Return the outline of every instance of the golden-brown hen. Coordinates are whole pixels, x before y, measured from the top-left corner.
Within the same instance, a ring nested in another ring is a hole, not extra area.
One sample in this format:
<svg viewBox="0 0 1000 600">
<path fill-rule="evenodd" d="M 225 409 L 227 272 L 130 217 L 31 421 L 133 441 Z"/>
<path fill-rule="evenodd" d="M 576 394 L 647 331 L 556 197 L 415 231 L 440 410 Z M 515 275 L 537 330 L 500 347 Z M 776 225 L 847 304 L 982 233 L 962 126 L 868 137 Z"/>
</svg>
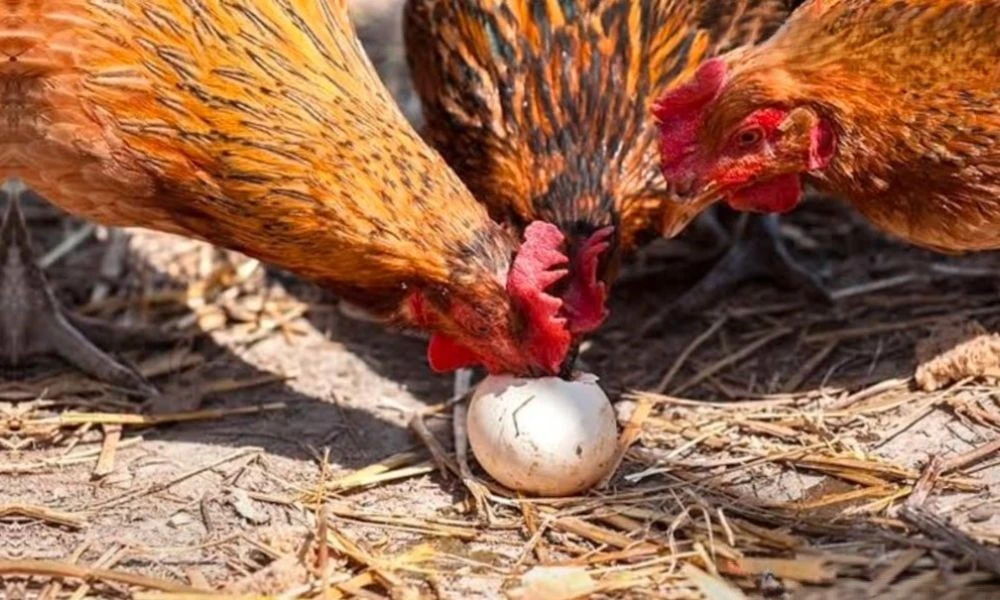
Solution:
<svg viewBox="0 0 1000 600">
<path fill-rule="evenodd" d="M 705 0 L 408 0 L 405 23 L 408 58 L 427 122 L 425 134 L 495 218 L 521 225 L 540 220 L 555 223 L 566 236 L 571 274 L 563 288 L 570 328 L 577 335 L 593 330 L 606 318 L 605 301 L 621 255 L 653 235 L 675 235 L 697 214 L 691 209 L 665 201 L 669 188 L 657 165 L 657 130 L 649 115 L 649 104 L 681 76 L 709 56 L 766 38 L 789 14 L 792 3 L 775 0 L 723 2 Z M 714 277 L 676 305 L 699 306 L 711 287 L 725 283 Z M 815 282 L 789 261 L 777 266 L 798 281 Z M 730 264 L 729 277 L 739 277 Z"/>
<path fill-rule="evenodd" d="M 877 225 L 896 236 L 927 248 L 949 252 L 1000 248 L 1000 34 L 1000 0 L 814 0 L 803 5 L 780 31 L 764 44 L 705 62 L 688 82 L 664 95 L 655 110 L 662 124 L 662 161 L 667 177 L 686 181 L 691 202 L 709 201 L 721 195 L 733 207 L 744 210 L 786 211 L 799 203 L 804 182 L 843 197 Z"/>
<path fill-rule="evenodd" d="M 223 0 L 137 0 L 124 3 L 100 0 L 6 0 L 0 15 L 0 81 L 4 100 L 0 122 L 0 178 L 17 177 L 66 210 L 108 225 L 145 227 L 195 237 L 242 252 L 314 280 L 391 323 L 435 330 L 428 352 L 433 367 L 444 370 L 475 363 L 517 373 L 553 373 L 560 370 L 570 344 L 558 301 L 544 290 L 561 276 L 553 226 L 541 222 L 527 229 L 524 244 L 495 224 L 443 161 L 407 123 L 381 83 L 353 32 L 343 1 L 279 0 L 248 3 Z"/>
</svg>

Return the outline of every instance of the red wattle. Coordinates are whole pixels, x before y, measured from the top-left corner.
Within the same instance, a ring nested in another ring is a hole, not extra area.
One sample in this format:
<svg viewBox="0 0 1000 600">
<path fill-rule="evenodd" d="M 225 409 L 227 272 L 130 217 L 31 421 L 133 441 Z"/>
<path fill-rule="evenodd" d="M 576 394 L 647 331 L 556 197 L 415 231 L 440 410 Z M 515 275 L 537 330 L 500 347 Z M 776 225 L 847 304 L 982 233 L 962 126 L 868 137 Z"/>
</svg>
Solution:
<svg viewBox="0 0 1000 600">
<path fill-rule="evenodd" d="M 451 338 L 441 333 L 434 333 L 431 337 L 428 346 L 427 356 L 431 369 L 438 373 L 447 373 L 459 369 L 478 365 L 481 361 L 478 355 L 466 347 L 460 344 Z"/>
<path fill-rule="evenodd" d="M 787 174 L 739 190 L 727 199 L 727 203 L 735 210 L 747 212 L 768 213 L 785 213 L 793 209 L 802 201 L 803 191 L 800 177 L 796 174 Z"/>
</svg>

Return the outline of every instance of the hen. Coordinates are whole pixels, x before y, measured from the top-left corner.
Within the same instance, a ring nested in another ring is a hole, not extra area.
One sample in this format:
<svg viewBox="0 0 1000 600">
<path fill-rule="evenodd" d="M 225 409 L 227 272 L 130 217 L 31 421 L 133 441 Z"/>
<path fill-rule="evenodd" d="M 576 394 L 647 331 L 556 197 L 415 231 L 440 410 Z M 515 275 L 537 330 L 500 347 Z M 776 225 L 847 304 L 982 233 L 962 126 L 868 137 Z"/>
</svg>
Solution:
<svg viewBox="0 0 1000 600">
<path fill-rule="evenodd" d="M 705 62 L 687 83 L 662 96 L 655 110 L 661 124 L 663 169 L 667 177 L 684 183 L 689 203 L 702 204 L 723 196 L 730 206 L 744 211 L 783 212 L 799 204 L 806 182 L 847 200 L 865 216 L 891 234 L 929 249 L 952 252 L 1000 248 L 1000 34 L 1000 0 L 813 0 L 802 7 L 773 38 L 753 49 L 738 51 Z"/>
<path fill-rule="evenodd" d="M 547 223 L 534 223 L 524 231 L 525 243 L 495 224 L 439 156 L 410 127 L 375 74 L 354 33 L 343 1 L 283 0 L 238 4 L 223 0 L 151 0 L 122 3 L 98 0 L 7 0 L 0 14 L 0 92 L 0 179 L 16 177 L 67 211 L 108 225 L 144 227 L 194 237 L 244 253 L 316 281 L 394 325 L 434 330 L 427 352 L 432 366 L 441 371 L 475 363 L 493 370 L 530 374 L 561 371 L 571 342 L 558 301 L 545 291 L 566 272 L 557 267 L 566 260 L 555 248 L 561 233 Z M 51 303 L 33 301 L 8 307 L 6 360 L 20 360 L 29 348 L 18 342 L 33 333 L 81 367 L 116 382 L 130 385 L 137 380 L 92 346 L 58 347 L 57 340 L 80 336 Z M 20 219 L 8 219 L 4 229 L 21 232 L 4 238 L 3 298 L 13 297 L 11 274 L 36 268 L 16 240 L 27 239 Z M 49 294 L 39 277 L 20 278 L 20 293 L 38 299 Z"/>
<path fill-rule="evenodd" d="M 657 131 L 649 115 L 649 104 L 679 77 L 711 55 L 766 38 L 789 15 L 792 3 L 776 0 L 720 2 L 713 0 L 590 0 L 555 2 L 536 0 L 408 0 L 405 16 L 405 37 L 413 80 L 423 103 L 427 137 L 495 218 L 521 226 L 539 220 L 556 224 L 565 236 L 571 271 L 562 288 L 570 330 L 578 337 L 600 325 L 607 313 L 605 303 L 621 256 L 655 235 L 675 236 L 698 212 L 664 200 L 670 188 L 657 167 Z M 673 306 L 696 309 L 727 284 L 744 277 L 750 268 L 765 262 L 786 281 L 820 287 L 776 245 L 773 228 L 765 228 L 764 237 L 738 245 L 715 271 Z"/>
</svg>

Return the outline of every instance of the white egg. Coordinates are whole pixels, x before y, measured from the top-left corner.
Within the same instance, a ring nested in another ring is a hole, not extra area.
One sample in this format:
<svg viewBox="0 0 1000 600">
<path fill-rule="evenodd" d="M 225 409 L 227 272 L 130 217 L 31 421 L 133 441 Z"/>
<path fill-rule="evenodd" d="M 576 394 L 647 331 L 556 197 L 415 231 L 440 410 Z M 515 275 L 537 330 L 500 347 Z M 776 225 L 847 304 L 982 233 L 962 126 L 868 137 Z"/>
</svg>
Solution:
<svg viewBox="0 0 1000 600">
<path fill-rule="evenodd" d="M 582 373 L 571 382 L 555 377 L 524 379 L 507 375 L 489 376 L 476 387 L 469 409 L 467 422 L 470 445 L 480 465 L 495 479 L 511 489 L 544 496 L 569 496 L 585 491 L 600 481 L 612 467 L 617 446 L 617 429 L 614 411 L 606 395 L 597 384 L 597 377 Z"/>
</svg>

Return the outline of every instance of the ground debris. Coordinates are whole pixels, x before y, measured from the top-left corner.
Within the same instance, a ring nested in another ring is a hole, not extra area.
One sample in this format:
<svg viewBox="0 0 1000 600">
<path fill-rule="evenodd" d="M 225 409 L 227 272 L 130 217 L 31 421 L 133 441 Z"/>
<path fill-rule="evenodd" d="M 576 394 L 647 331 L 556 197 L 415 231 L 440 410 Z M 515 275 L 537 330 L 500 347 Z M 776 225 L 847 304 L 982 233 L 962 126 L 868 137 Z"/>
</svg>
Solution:
<svg viewBox="0 0 1000 600">
<path fill-rule="evenodd" d="M 977 321 L 971 320 L 956 324 L 946 324 L 934 329 L 929 336 L 917 344 L 916 349 L 918 364 L 915 374 L 915 380 L 922 390 L 931 392 L 966 378 L 1000 377 L 1000 334 L 990 333 Z"/>
</svg>

